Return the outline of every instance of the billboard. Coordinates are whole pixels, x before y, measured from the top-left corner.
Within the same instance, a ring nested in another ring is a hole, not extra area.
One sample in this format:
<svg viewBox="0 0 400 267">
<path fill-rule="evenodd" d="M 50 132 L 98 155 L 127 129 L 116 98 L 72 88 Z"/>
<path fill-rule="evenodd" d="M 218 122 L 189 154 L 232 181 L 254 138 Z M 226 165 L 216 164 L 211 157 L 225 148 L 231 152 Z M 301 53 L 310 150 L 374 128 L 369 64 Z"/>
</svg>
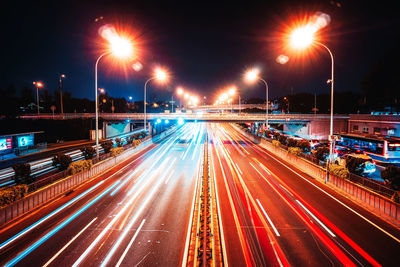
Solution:
<svg viewBox="0 0 400 267">
<path fill-rule="evenodd" d="M 0 151 L 10 149 L 12 148 L 12 145 L 11 138 L 0 138 Z"/>
<path fill-rule="evenodd" d="M 22 147 L 33 146 L 34 144 L 34 140 L 33 135 L 22 135 L 24 136 L 19 136 L 17 137 L 18 143 L 18 147 Z"/>
</svg>

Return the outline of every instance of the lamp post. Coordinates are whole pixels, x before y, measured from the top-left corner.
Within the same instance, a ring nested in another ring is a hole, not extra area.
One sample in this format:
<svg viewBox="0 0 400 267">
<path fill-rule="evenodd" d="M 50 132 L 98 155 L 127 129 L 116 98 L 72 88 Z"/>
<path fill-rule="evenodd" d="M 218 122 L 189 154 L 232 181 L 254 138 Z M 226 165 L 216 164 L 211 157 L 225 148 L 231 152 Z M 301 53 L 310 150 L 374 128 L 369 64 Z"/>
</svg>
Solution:
<svg viewBox="0 0 400 267">
<path fill-rule="evenodd" d="M 36 82 L 38 81 L 32 83 L 36 86 L 37 106 L 37 113 L 39 116 L 40 112 L 39 100 L 39 96 L 38 92 L 39 88 L 41 88 L 45 85 L 41 82 Z"/>
<path fill-rule="evenodd" d="M 98 125 L 98 65 L 100 60 L 105 56 L 112 54 L 116 57 L 120 59 L 129 58 L 133 55 L 133 49 L 132 44 L 129 39 L 120 36 L 113 33 L 106 36 L 110 46 L 109 50 L 100 55 L 97 59 L 95 65 L 95 88 L 94 86 L 95 94 L 95 128 L 96 150 L 96 159 L 99 160 L 99 146 Z"/>
<path fill-rule="evenodd" d="M 306 26 L 295 29 L 292 33 L 290 37 L 291 44 L 293 47 L 303 49 L 313 44 L 317 45 L 324 48 L 329 53 L 331 61 L 331 77 L 328 81 L 331 85 L 331 93 L 330 116 L 330 127 L 329 136 L 330 146 L 329 159 L 328 164 L 331 164 L 333 160 L 333 147 L 334 143 L 333 130 L 333 106 L 334 84 L 334 59 L 333 55 L 331 51 L 327 46 L 320 42 L 315 40 L 314 37 L 315 34 L 318 29 L 318 25 L 306 25 Z M 328 181 L 328 173 L 327 171 L 326 181 Z"/>
<path fill-rule="evenodd" d="M 146 100 L 147 84 L 154 79 L 160 82 L 165 82 L 168 80 L 168 76 L 167 71 L 161 68 L 156 68 L 152 77 L 147 80 L 146 81 L 144 85 L 144 130 L 146 135 L 146 125 L 147 121 L 146 116 Z"/>
<path fill-rule="evenodd" d="M 59 82 L 60 98 L 60 107 L 61 115 L 64 115 L 63 108 L 62 90 L 62 79 L 66 77 L 66 75 L 65 74 L 61 74 L 59 77 Z"/>
<path fill-rule="evenodd" d="M 269 127 L 269 117 L 268 119 L 269 113 L 269 107 L 268 103 L 269 101 L 269 97 L 268 92 L 269 94 L 269 89 L 267 81 L 260 77 L 259 74 L 260 73 L 259 69 L 255 68 L 252 68 L 245 73 L 245 79 L 249 82 L 253 82 L 257 80 L 258 80 L 263 82 L 265 86 L 266 98 L 266 124 L 267 130 Z"/>
</svg>

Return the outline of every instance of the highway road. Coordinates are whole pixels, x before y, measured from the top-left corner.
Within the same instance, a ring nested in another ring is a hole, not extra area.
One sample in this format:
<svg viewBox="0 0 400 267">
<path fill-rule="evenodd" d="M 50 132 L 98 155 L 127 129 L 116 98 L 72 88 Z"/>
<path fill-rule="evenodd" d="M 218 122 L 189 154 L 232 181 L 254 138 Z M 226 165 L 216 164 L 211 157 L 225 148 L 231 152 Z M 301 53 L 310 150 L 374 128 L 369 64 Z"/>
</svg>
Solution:
<svg viewBox="0 0 400 267">
<path fill-rule="evenodd" d="M 398 266 L 400 258 L 400 229 L 379 218 L 315 180 L 302 173 L 293 166 L 279 160 L 265 150 L 254 144 L 228 124 L 212 124 L 208 126 L 212 142 L 212 154 L 213 170 L 218 191 L 227 260 L 237 266 L 251 265 L 256 266 L 266 265 L 281 266 L 291 265 L 296 266 L 335 266 L 339 265 L 354 266 Z"/>
<path fill-rule="evenodd" d="M 120 165 L 93 179 L 36 211 L 0 228 L 0 264 L 7 266 L 153 266 L 180 266 L 186 259 L 190 233 L 190 225 L 201 168 L 200 164 L 205 138 L 208 134 L 210 153 L 210 174 L 214 176 L 220 223 L 222 250 L 225 262 L 232 266 L 397 266 L 400 259 L 400 230 L 322 184 L 311 178 L 290 165 L 277 159 L 266 150 L 253 143 L 229 124 L 207 123 L 186 123 L 169 137 L 138 152 Z"/>
<path fill-rule="evenodd" d="M 113 169 L 45 207 L 0 230 L 0 264 L 7 266 L 80 266 L 84 265 L 95 266 L 133 266 L 139 263 L 144 266 L 164 265 L 169 266 L 177 266 L 182 262 L 188 237 L 189 221 L 194 201 L 193 197 L 200 166 L 200 156 L 206 128 L 201 124 L 186 124 L 168 138 L 135 155 L 121 166 Z"/>
</svg>

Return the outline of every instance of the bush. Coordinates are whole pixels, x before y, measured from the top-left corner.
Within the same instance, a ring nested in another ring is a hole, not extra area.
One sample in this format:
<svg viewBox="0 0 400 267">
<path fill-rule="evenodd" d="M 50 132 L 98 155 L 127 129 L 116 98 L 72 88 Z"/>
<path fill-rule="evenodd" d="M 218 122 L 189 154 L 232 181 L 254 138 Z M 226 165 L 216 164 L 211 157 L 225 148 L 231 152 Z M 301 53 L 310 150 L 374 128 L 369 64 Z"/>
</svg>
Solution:
<svg viewBox="0 0 400 267">
<path fill-rule="evenodd" d="M 314 154 L 316 158 L 320 161 L 325 161 L 326 157 L 329 153 L 329 148 L 325 147 L 318 147 L 318 148 Z"/>
<path fill-rule="evenodd" d="M 309 152 L 311 147 L 310 143 L 308 141 L 304 140 L 301 140 L 297 141 L 297 147 L 298 147 L 304 152 Z"/>
<path fill-rule="evenodd" d="M 289 147 L 288 150 L 288 152 L 297 156 L 301 154 L 301 152 L 302 152 L 300 148 L 296 147 Z"/>
<path fill-rule="evenodd" d="M 55 155 L 52 160 L 53 162 L 53 166 L 57 167 L 60 171 L 67 170 L 72 161 L 71 157 L 62 153 L 59 153 Z"/>
<path fill-rule="evenodd" d="M 264 131 L 266 132 L 264 133 L 266 138 L 271 138 L 272 132 L 272 131 L 268 129 Z"/>
<path fill-rule="evenodd" d="M 75 162 L 71 163 L 68 169 L 68 170 L 72 175 L 83 171 L 85 170 L 89 170 L 92 166 L 92 160 L 82 160 Z"/>
<path fill-rule="evenodd" d="M 279 140 L 280 143 L 284 145 L 285 145 L 287 141 L 287 137 L 283 135 L 280 135 L 278 140 Z"/>
<path fill-rule="evenodd" d="M 14 178 L 14 182 L 15 180 L 16 184 L 30 184 L 33 180 L 31 176 L 31 167 L 29 163 L 20 163 L 12 166 L 12 169 L 13 167 L 15 173 Z"/>
<path fill-rule="evenodd" d="M 281 142 L 280 144 L 280 142 L 276 140 L 272 140 L 272 144 L 277 147 L 280 147 Z"/>
<path fill-rule="evenodd" d="M 138 140 L 134 140 L 133 142 L 133 146 L 136 147 L 142 142 L 139 138 Z"/>
<path fill-rule="evenodd" d="M 95 148 L 94 148 L 91 146 L 86 146 L 82 148 L 81 147 L 81 151 L 83 155 L 86 160 L 91 159 L 92 159 L 96 152 Z"/>
<path fill-rule="evenodd" d="M 292 138 L 288 138 L 287 141 L 287 146 L 289 147 L 293 147 L 297 146 L 297 142 L 296 140 Z"/>
<path fill-rule="evenodd" d="M 348 156 L 347 158 L 346 156 L 346 167 L 349 171 L 350 172 L 355 174 L 360 175 L 363 173 L 365 165 L 365 160 L 361 158 Z"/>
<path fill-rule="evenodd" d="M 383 171 L 382 169 L 381 175 L 382 179 L 383 179 L 388 182 L 389 185 L 395 190 L 400 190 L 400 167 L 399 167 L 392 165 L 388 165 Z"/>
<path fill-rule="evenodd" d="M 104 153 L 109 153 L 111 149 L 113 146 L 113 142 L 108 140 L 109 141 L 104 141 L 100 143 L 102 144 L 100 144 L 104 151 Z"/>
<path fill-rule="evenodd" d="M 115 138 L 115 142 L 117 146 L 118 147 L 122 147 L 123 145 L 123 141 L 119 138 Z"/>
<path fill-rule="evenodd" d="M 278 132 L 274 132 L 273 137 L 275 140 L 278 140 L 280 135 L 280 133 Z"/>
<path fill-rule="evenodd" d="M 17 186 L 13 186 L 0 190 L 0 207 L 3 206 L 7 205 L 16 201 L 23 198 L 28 192 L 28 186 L 26 185 L 15 185 Z"/>
<path fill-rule="evenodd" d="M 339 165 L 333 164 L 329 164 L 328 167 L 328 172 L 338 177 L 343 178 L 343 179 L 348 178 L 349 172 L 349 171 L 346 167 Z"/>
<path fill-rule="evenodd" d="M 119 154 L 123 152 L 123 148 L 121 147 L 117 147 L 113 148 L 110 150 L 111 154 L 111 156 L 115 157 Z"/>
</svg>

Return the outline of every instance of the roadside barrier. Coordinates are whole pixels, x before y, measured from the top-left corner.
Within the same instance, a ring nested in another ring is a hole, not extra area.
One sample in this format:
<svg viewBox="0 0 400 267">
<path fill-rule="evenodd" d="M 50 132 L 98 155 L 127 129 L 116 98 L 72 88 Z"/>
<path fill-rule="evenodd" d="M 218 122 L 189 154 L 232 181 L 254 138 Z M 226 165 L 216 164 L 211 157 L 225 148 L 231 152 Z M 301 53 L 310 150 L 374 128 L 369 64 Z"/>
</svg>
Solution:
<svg viewBox="0 0 400 267">
<path fill-rule="evenodd" d="M 373 212 L 384 217 L 397 225 L 400 225 L 400 204 L 399 204 L 364 187 L 345 179 L 329 174 L 327 182 L 326 180 L 327 174 L 326 169 L 319 166 L 300 157 L 296 156 L 281 148 L 276 146 L 260 137 L 251 135 L 253 134 L 245 132 L 236 125 L 231 125 L 236 129 L 246 136 L 255 143 L 266 149 L 275 156 L 287 162 L 288 162 L 296 168 L 321 182 L 325 182 L 333 188 L 338 189 L 337 191 L 359 203 L 359 204 Z"/>
<path fill-rule="evenodd" d="M 17 201 L 0 209 L 0 226 L 30 211 L 70 190 L 77 185 L 78 185 L 117 165 L 137 151 L 142 149 L 153 142 L 157 142 L 160 140 L 173 133 L 177 129 L 174 127 L 152 138 L 148 137 L 144 139 L 144 141 L 136 147 L 129 148 L 115 157 L 111 157 L 94 165 L 91 169 L 69 176 L 32 193 Z"/>
</svg>

